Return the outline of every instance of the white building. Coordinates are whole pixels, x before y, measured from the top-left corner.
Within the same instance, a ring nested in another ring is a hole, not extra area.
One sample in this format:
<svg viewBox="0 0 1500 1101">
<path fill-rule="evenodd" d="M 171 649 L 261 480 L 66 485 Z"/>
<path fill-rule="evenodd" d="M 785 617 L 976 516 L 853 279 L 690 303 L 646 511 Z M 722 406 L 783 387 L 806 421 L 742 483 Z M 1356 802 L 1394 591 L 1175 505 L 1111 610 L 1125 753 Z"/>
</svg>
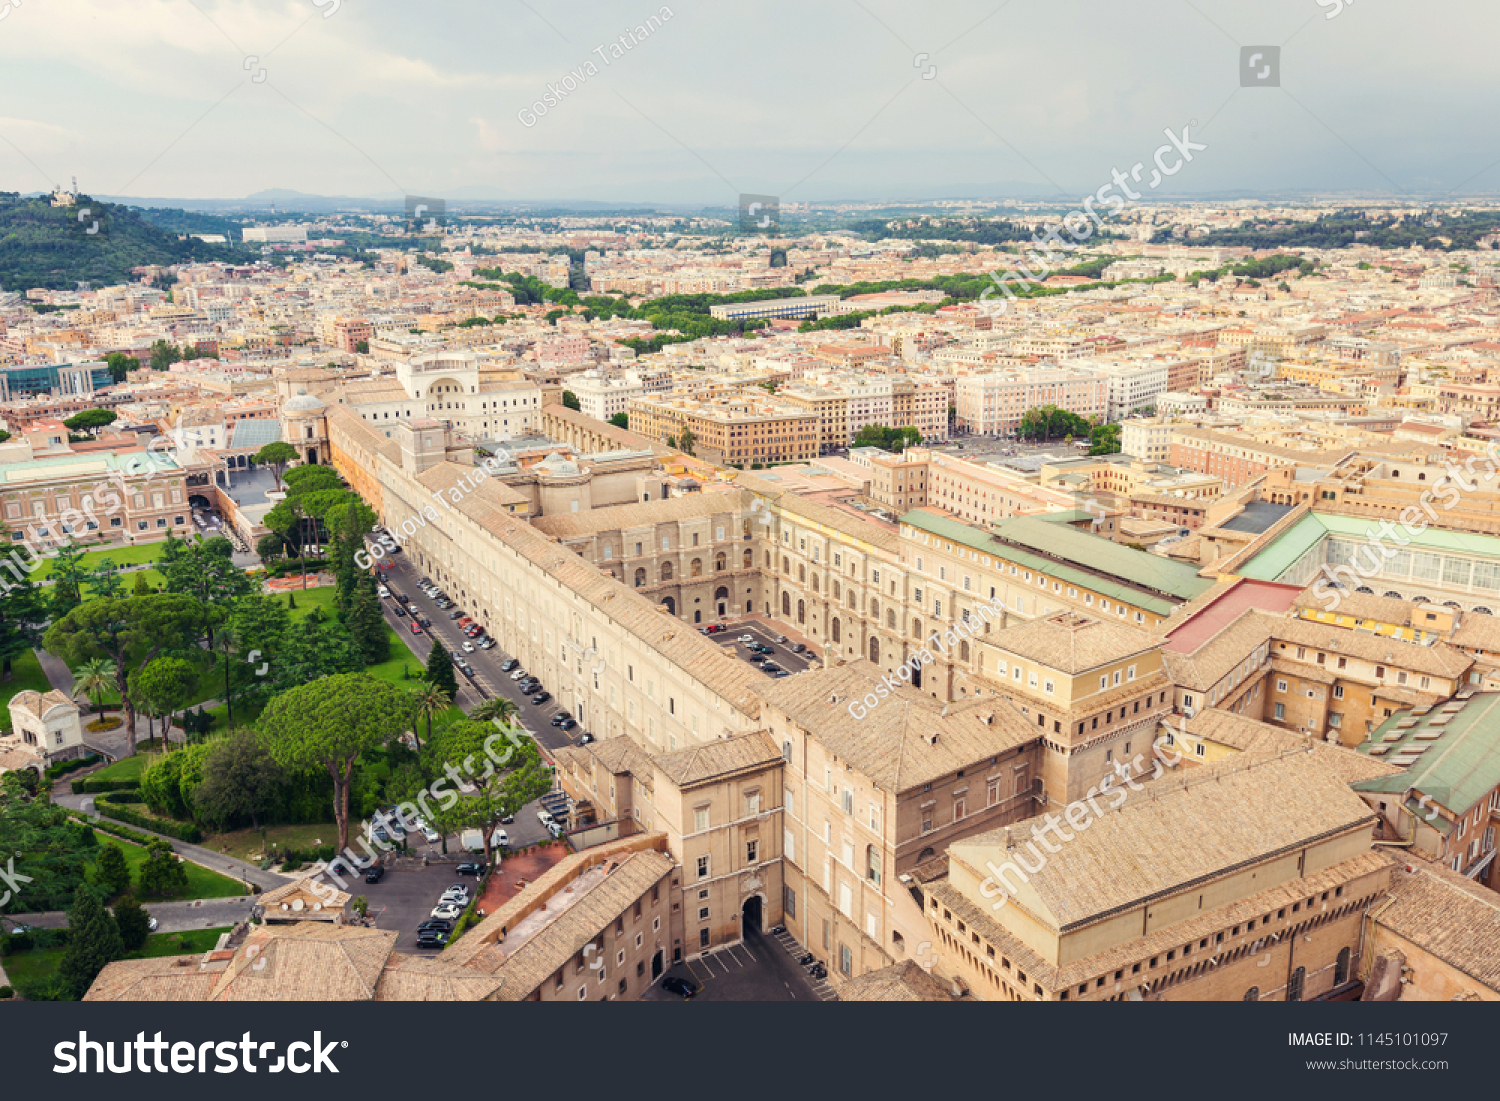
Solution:
<svg viewBox="0 0 1500 1101">
<path fill-rule="evenodd" d="M 1028 369 L 1007 369 L 989 373 L 960 376 L 955 383 L 955 406 L 959 426 L 974 434 L 1011 434 L 1015 432 L 1024 414 L 1034 407 L 1050 404 L 1084 417 L 1104 417 L 1108 408 L 1110 383 L 1107 378 L 1067 368 L 1037 367 Z"/>
<path fill-rule="evenodd" d="M 1121 422 L 1121 451 L 1130 457 L 1153 462 L 1166 462 L 1170 458 L 1172 430 L 1175 426 L 1170 422 L 1153 418 L 1127 418 Z"/>
</svg>

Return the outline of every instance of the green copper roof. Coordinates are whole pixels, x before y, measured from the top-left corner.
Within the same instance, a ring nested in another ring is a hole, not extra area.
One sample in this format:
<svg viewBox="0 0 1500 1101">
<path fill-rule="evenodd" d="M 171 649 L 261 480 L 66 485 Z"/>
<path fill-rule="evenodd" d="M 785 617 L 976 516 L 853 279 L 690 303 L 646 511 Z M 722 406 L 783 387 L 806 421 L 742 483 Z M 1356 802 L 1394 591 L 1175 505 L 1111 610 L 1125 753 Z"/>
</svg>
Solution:
<svg viewBox="0 0 1500 1101">
<path fill-rule="evenodd" d="M 1378 759 L 1403 767 L 1405 771 L 1354 783 L 1355 790 L 1402 795 L 1413 788 L 1458 815 L 1466 814 L 1500 784 L 1500 693 L 1478 693 L 1468 700 L 1436 706 L 1420 717 L 1403 710 L 1383 722 L 1357 750 L 1370 755 L 1377 746 L 1386 748 Z"/>
<path fill-rule="evenodd" d="M 992 534 L 958 521 L 915 509 L 902 517 L 901 523 L 964 546 L 1120 601 L 1167 617 L 1179 606 L 1212 586 L 1213 581 L 1198 576 L 1194 567 L 1120 545 L 1091 533 L 1032 518 L 1015 518 L 996 523 Z"/>
<path fill-rule="evenodd" d="M 1274 582 L 1304 555 L 1329 536 L 1363 540 L 1387 540 L 1390 546 L 1442 553 L 1457 554 L 1500 559 L 1500 537 L 1432 528 L 1413 533 L 1394 521 L 1390 528 L 1383 528 L 1380 522 L 1365 518 L 1313 512 L 1305 516 L 1261 550 L 1238 571 L 1241 577 Z"/>
</svg>

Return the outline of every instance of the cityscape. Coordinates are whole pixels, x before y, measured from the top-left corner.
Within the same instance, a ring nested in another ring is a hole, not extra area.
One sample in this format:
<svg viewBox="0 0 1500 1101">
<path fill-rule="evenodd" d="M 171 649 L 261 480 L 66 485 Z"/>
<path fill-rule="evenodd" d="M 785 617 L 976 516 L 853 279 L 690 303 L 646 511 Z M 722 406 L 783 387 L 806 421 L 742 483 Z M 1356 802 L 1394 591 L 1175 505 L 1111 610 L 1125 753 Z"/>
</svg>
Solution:
<svg viewBox="0 0 1500 1101">
<path fill-rule="evenodd" d="M 1490 154 L 1417 156 L 1398 127 L 1296 99 L 1302 132 L 1254 112 L 1310 94 L 1296 70 L 1349 34 L 1405 34 L 1379 3 L 1175 4 L 1174 27 L 1225 64 L 1199 97 L 1140 90 L 1149 105 L 1030 146 L 962 83 L 1007 22 L 1047 16 L 962 3 L 926 31 L 895 6 L 849 4 L 850 35 L 903 58 L 889 80 L 947 105 L 930 129 L 842 112 L 843 60 L 760 99 L 724 92 L 744 135 L 705 132 L 697 103 L 660 99 L 679 61 L 687 100 L 714 94 L 709 15 L 680 6 L 630 14 L 522 3 L 506 13 L 538 55 L 472 72 L 465 43 L 444 75 L 392 67 L 400 33 L 354 3 L 178 4 L 181 35 L 231 54 L 240 99 L 275 88 L 284 147 L 235 114 L 250 165 L 220 175 L 224 117 L 167 142 L 141 123 L 137 177 L 50 134 L 51 115 L 0 120 L 0 573 L 0 1002 L 1499 1002 L 1500 980 L 1500 195 Z M 332 124 L 290 70 L 362 47 L 359 81 L 436 82 L 501 101 L 467 105 L 478 133 L 371 137 L 353 105 Z M 89 1 L 68 17 L 12 0 L 0 13 L 0 46 L 52 57 L 52 19 L 114 18 Z M 945 143 L 961 122 L 994 156 L 982 168 Z M 476 151 L 533 165 L 484 187 Z M 160 89 L 121 70 L 105 75 L 129 104 Z M 1096 142 L 1093 175 L 1054 150 Z M 733 141 L 778 150 L 741 170 Z M 406 60 L 442 67 L 421 30 Z M 1045 108 L 1068 113 L 1068 82 Z"/>
</svg>

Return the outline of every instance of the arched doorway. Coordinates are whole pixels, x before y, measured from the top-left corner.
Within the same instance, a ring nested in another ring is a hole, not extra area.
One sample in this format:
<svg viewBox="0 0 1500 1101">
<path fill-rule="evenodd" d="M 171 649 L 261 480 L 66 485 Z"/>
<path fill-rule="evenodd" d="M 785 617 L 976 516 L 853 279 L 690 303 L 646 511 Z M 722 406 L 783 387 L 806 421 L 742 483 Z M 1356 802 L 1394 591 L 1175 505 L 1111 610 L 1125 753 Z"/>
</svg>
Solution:
<svg viewBox="0 0 1500 1101">
<path fill-rule="evenodd" d="M 715 590 L 714 598 L 716 603 L 717 613 L 721 617 L 727 615 L 727 606 L 729 598 L 729 590 L 725 587 L 721 586 Z"/>
<path fill-rule="evenodd" d="M 670 614 L 676 615 L 675 600 L 669 596 L 664 598 L 661 603 L 665 606 Z"/>
<path fill-rule="evenodd" d="M 746 899 L 743 905 L 742 922 L 742 936 L 747 937 L 757 935 L 761 932 L 762 912 L 762 900 L 759 894 Z"/>
<path fill-rule="evenodd" d="M 659 978 L 663 972 L 664 968 L 664 951 L 658 950 L 653 957 L 651 968 L 651 976 L 653 980 Z"/>
<path fill-rule="evenodd" d="M 311 465 L 318 465 L 318 456 L 316 448 L 310 448 L 307 452 L 307 463 Z"/>
</svg>

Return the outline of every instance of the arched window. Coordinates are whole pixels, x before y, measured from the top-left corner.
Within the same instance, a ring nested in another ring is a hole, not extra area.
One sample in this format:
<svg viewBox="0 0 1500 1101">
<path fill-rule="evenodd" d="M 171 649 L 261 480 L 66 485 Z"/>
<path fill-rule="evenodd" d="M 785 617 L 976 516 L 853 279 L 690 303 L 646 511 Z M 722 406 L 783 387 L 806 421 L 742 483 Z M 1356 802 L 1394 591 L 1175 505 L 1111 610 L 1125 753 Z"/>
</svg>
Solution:
<svg viewBox="0 0 1500 1101">
<path fill-rule="evenodd" d="M 869 641 L 869 659 L 872 663 L 879 664 L 880 658 L 879 642 L 877 637 L 872 636 Z"/>
<path fill-rule="evenodd" d="M 675 600 L 671 597 L 664 597 L 661 603 L 667 608 L 669 613 L 675 615 Z"/>
<path fill-rule="evenodd" d="M 896 613 L 894 609 L 888 609 L 887 614 L 887 625 L 889 629 L 894 630 L 896 629 Z"/>
<path fill-rule="evenodd" d="M 669 561 L 661 564 L 660 573 L 660 577 L 662 582 L 670 581 L 673 577 L 673 564 Z"/>
<path fill-rule="evenodd" d="M 799 582 L 805 584 L 807 580 L 806 569 L 805 565 L 799 564 L 798 572 L 799 578 Z"/>
<path fill-rule="evenodd" d="M 1258 1001 L 1260 994 L 1258 986 L 1251 986 L 1245 993 L 1242 1000 L 1249 1002 Z"/>
<path fill-rule="evenodd" d="M 784 592 L 782 594 L 781 606 L 782 616 L 790 617 L 790 601 L 788 593 Z"/>
<path fill-rule="evenodd" d="M 646 570 L 643 568 L 636 568 L 634 575 L 634 586 L 638 588 L 644 586 L 646 582 Z"/>
<path fill-rule="evenodd" d="M 1288 983 L 1286 1000 L 1290 1002 L 1302 1001 L 1305 978 L 1305 967 L 1299 967 L 1293 973 Z"/>
<path fill-rule="evenodd" d="M 805 625 L 805 602 L 800 599 L 797 603 L 797 621 L 799 625 Z"/>
<path fill-rule="evenodd" d="M 1348 981 L 1350 976 L 1351 951 L 1349 947 L 1345 947 L 1338 954 L 1336 961 L 1334 977 L 1334 985 L 1339 986 Z"/>
<path fill-rule="evenodd" d="M 912 636 L 919 639 L 922 637 L 922 625 L 920 619 L 914 618 L 912 622 Z"/>
<path fill-rule="evenodd" d="M 783 573 L 790 574 L 790 566 L 789 559 L 785 556 L 783 556 L 782 565 L 782 569 Z"/>
<path fill-rule="evenodd" d="M 716 572 L 722 572 L 726 569 L 727 563 L 726 556 L 721 553 L 716 556 L 714 568 Z"/>
<path fill-rule="evenodd" d="M 748 569 L 752 568 L 753 564 L 753 553 L 750 549 L 746 549 L 743 553 L 743 568 Z"/>
<path fill-rule="evenodd" d="M 690 576 L 694 578 L 701 577 L 703 572 L 703 566 L 701 558 L 695 558 L 691 560 L 690 569 Z"/>
<path fill-rule="evenodd" d="M 841 626 L 839 618 L 835 617 L 831 623 L 831 631 L 832 641 L 837 642 L 841 641 Z"/>
<path fill-rule="evenodd" d="M 967 663 L 970 659 L 969 645 L 967 641 L 961 641 L 959 651 L 960 661 Z"/>
<path fill-rule="evenodd" d="M 831 582 L 831 592 L 832 598 L 836 601 L 841 598 L 842 592 L 839 582 L 836 579 Z"/>
</svg>

